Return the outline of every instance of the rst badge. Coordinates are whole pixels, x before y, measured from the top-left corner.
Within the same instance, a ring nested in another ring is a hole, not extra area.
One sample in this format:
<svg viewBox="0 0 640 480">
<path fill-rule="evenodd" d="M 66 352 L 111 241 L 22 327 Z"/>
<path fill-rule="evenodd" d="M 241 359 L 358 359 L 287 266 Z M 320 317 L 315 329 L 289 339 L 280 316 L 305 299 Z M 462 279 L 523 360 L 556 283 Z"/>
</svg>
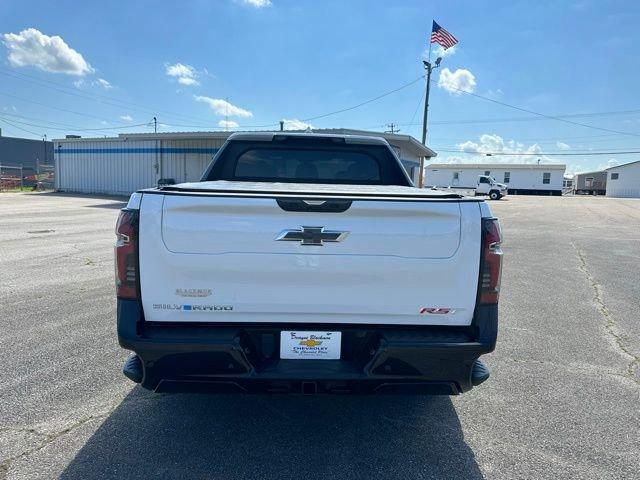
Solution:
<svg viewBox="0 0 640 480">
<path fill-rule="evenodd" d="M 451 314 L 455 312 L 455 310 L 451 308 L 447 307 L 422 307 L 419 313 L 422 314 L 433 314 L 442 315 Z"/>
</svg>

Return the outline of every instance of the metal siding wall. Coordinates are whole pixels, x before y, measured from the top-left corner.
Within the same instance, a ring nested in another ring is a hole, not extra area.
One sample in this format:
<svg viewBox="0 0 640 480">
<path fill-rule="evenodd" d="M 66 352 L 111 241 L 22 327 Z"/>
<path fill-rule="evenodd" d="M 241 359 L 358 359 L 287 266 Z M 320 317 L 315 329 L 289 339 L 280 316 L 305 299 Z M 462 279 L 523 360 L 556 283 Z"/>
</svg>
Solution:
<svg viewBox="0 0 640 480">
<path fill-rule="evenodd" d="M 199 181 L 210 162 L 214 154 L 212 153 L 188 153 L 186 156 L 186 164 L 187 168 L 185 174 L 186 181 L 190 182 Z M 190 148 L 209 149 L 209 150 L 218 149 L 224 144 L 224 140 L 220 139 L 205 139 L 199 140 L 191 141 Z"/>
<path fill-rule="evenodd" d="M 156 183 L 156 176 L 154 167 L 156 154 L 152 151 L 144 152 L 130 152 L 122 151 L 104 152 L 104 150 L 142 148 L 153 149 L 156 142 L 152 140 L 138 141 L 96 141 L 62 142 L 59 150 L 57 144 L 55 155 L 58 174 L 55 184 L 59 190 L 84 193 L 94 193 L 116 195 L 128 195 L 141 188 L 153 187 Z M 83 150 L 83 153 L 72 153 L 71 150 Z"/>
<path fill-rule="evenodd" d="M 176 183 L 184 182 L 184 173 L 185 153 L 169 152 L 165 151 L 161 153 L 161 165 L 160 178 L 169 179 L 169 178 L 174 179 Z M 161 140 L 161 144 L 159 143 L 163 149 L 177 148 L 185 145 L 189 141 L 167 140 Z"/>
<path fill-rule="evenodd" d="M 640 198 L 640 163 L 636 163 L 631 165 L 620 167 L 616 167 L 608 171 L 608 177 L 606 189 L 606 196 L 628 198 Z M 611 180 L 611 173 L 618 173 L 620 177 L 616 180 Z"/>
</svg>

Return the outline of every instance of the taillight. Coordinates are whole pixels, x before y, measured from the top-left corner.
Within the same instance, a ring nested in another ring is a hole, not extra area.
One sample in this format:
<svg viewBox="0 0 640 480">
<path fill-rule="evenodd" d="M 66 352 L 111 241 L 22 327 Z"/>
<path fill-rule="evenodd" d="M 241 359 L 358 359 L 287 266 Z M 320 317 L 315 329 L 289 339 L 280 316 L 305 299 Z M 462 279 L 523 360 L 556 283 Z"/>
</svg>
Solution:
<svg viewBox="0 0 640 480">
<path fill-rule="evenodd" d="M 115 262 L 116 272 L 116 290 L 118 298 L 134 299 L 138 298 L 138 260 L 137 256 L 138 230 L 138 210 L 123 209 L 120 213 L 116 226 Z"/>
<path fill-rule="evenodd" d="M 482 218 L 482 253 L 480 267 L 480 288 L 479 304 L 498 304 L 501 278 L 502 256 L 501 244 L 502 240 L 500 225 L 498 219 L 494 218 Z"/>
</svg>

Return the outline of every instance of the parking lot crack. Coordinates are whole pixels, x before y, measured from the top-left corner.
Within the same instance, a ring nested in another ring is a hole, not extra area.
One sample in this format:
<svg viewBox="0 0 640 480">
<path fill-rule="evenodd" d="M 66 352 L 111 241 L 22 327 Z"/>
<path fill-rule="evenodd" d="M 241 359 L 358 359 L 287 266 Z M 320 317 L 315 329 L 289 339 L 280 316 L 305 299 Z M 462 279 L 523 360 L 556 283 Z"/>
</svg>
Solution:
<svg viewBox="0 0 640 480">
<path fill-rule="evenodd" d="M 598 283 L 588 267 L 585 254 L 573 241 L 571 243 L 576 252 L 579 262 L 579 269 L 583 272 L 593 291 L 593 298 L 598 311 L 604 322 L 604 328 L 607 336 L 617 351 L 629 360 L 625 374 L 625 376 L 633 380 L 635 383 L 640 384 L 640 379 L 637 374 L 637 370 L 640 363 L 640 356 L 634 354 L 625 344 L 623 335 L 619 328 L 615 319 L 604 300 L 602 286 Z"/>
<path fill-rule="evenodd" d="M 117 405 L 112 405 L 105 412 L 88 415 L 77 420 L 59 431 L 48 433 L 29 427 L 4 427 L 0 428 L 0 432 L 17 432 L 35 435 L 42 438 L 37 445 L 9 458 L 4 459 L 0 459 L 0 480 L 6 480 L 8 474 L 12 463 L 25 458 L 43 449 L 55 441 L 59 438 L 72 432 L 89 422 L 102 419 L 108 417 L 117 407 Z"/>
</svg>

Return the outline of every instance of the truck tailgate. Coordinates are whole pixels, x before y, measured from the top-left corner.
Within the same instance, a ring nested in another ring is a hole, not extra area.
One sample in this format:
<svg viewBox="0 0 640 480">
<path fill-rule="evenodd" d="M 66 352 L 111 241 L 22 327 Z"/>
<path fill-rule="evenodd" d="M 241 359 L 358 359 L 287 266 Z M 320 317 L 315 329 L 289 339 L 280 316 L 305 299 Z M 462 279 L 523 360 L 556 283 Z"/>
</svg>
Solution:
<svg viewBox="0 0 640 480">
<path fill-rule="evenodd" d="M 140 221 L 140 260 L 141 294 L 146 321 L 163 322 L 262 322 L 469 325 L 472 318 L 476 299 L 480 251 L 480 210 L 477 201 L 441 200 L 352 199 L 344 211 L 294 211 L 284 208 L 277 198 L 242 196 L 158 194 L 145 194 L 142 199 Z M 326 239 L 322 245 L 306 245 Z"/>
</svg>

